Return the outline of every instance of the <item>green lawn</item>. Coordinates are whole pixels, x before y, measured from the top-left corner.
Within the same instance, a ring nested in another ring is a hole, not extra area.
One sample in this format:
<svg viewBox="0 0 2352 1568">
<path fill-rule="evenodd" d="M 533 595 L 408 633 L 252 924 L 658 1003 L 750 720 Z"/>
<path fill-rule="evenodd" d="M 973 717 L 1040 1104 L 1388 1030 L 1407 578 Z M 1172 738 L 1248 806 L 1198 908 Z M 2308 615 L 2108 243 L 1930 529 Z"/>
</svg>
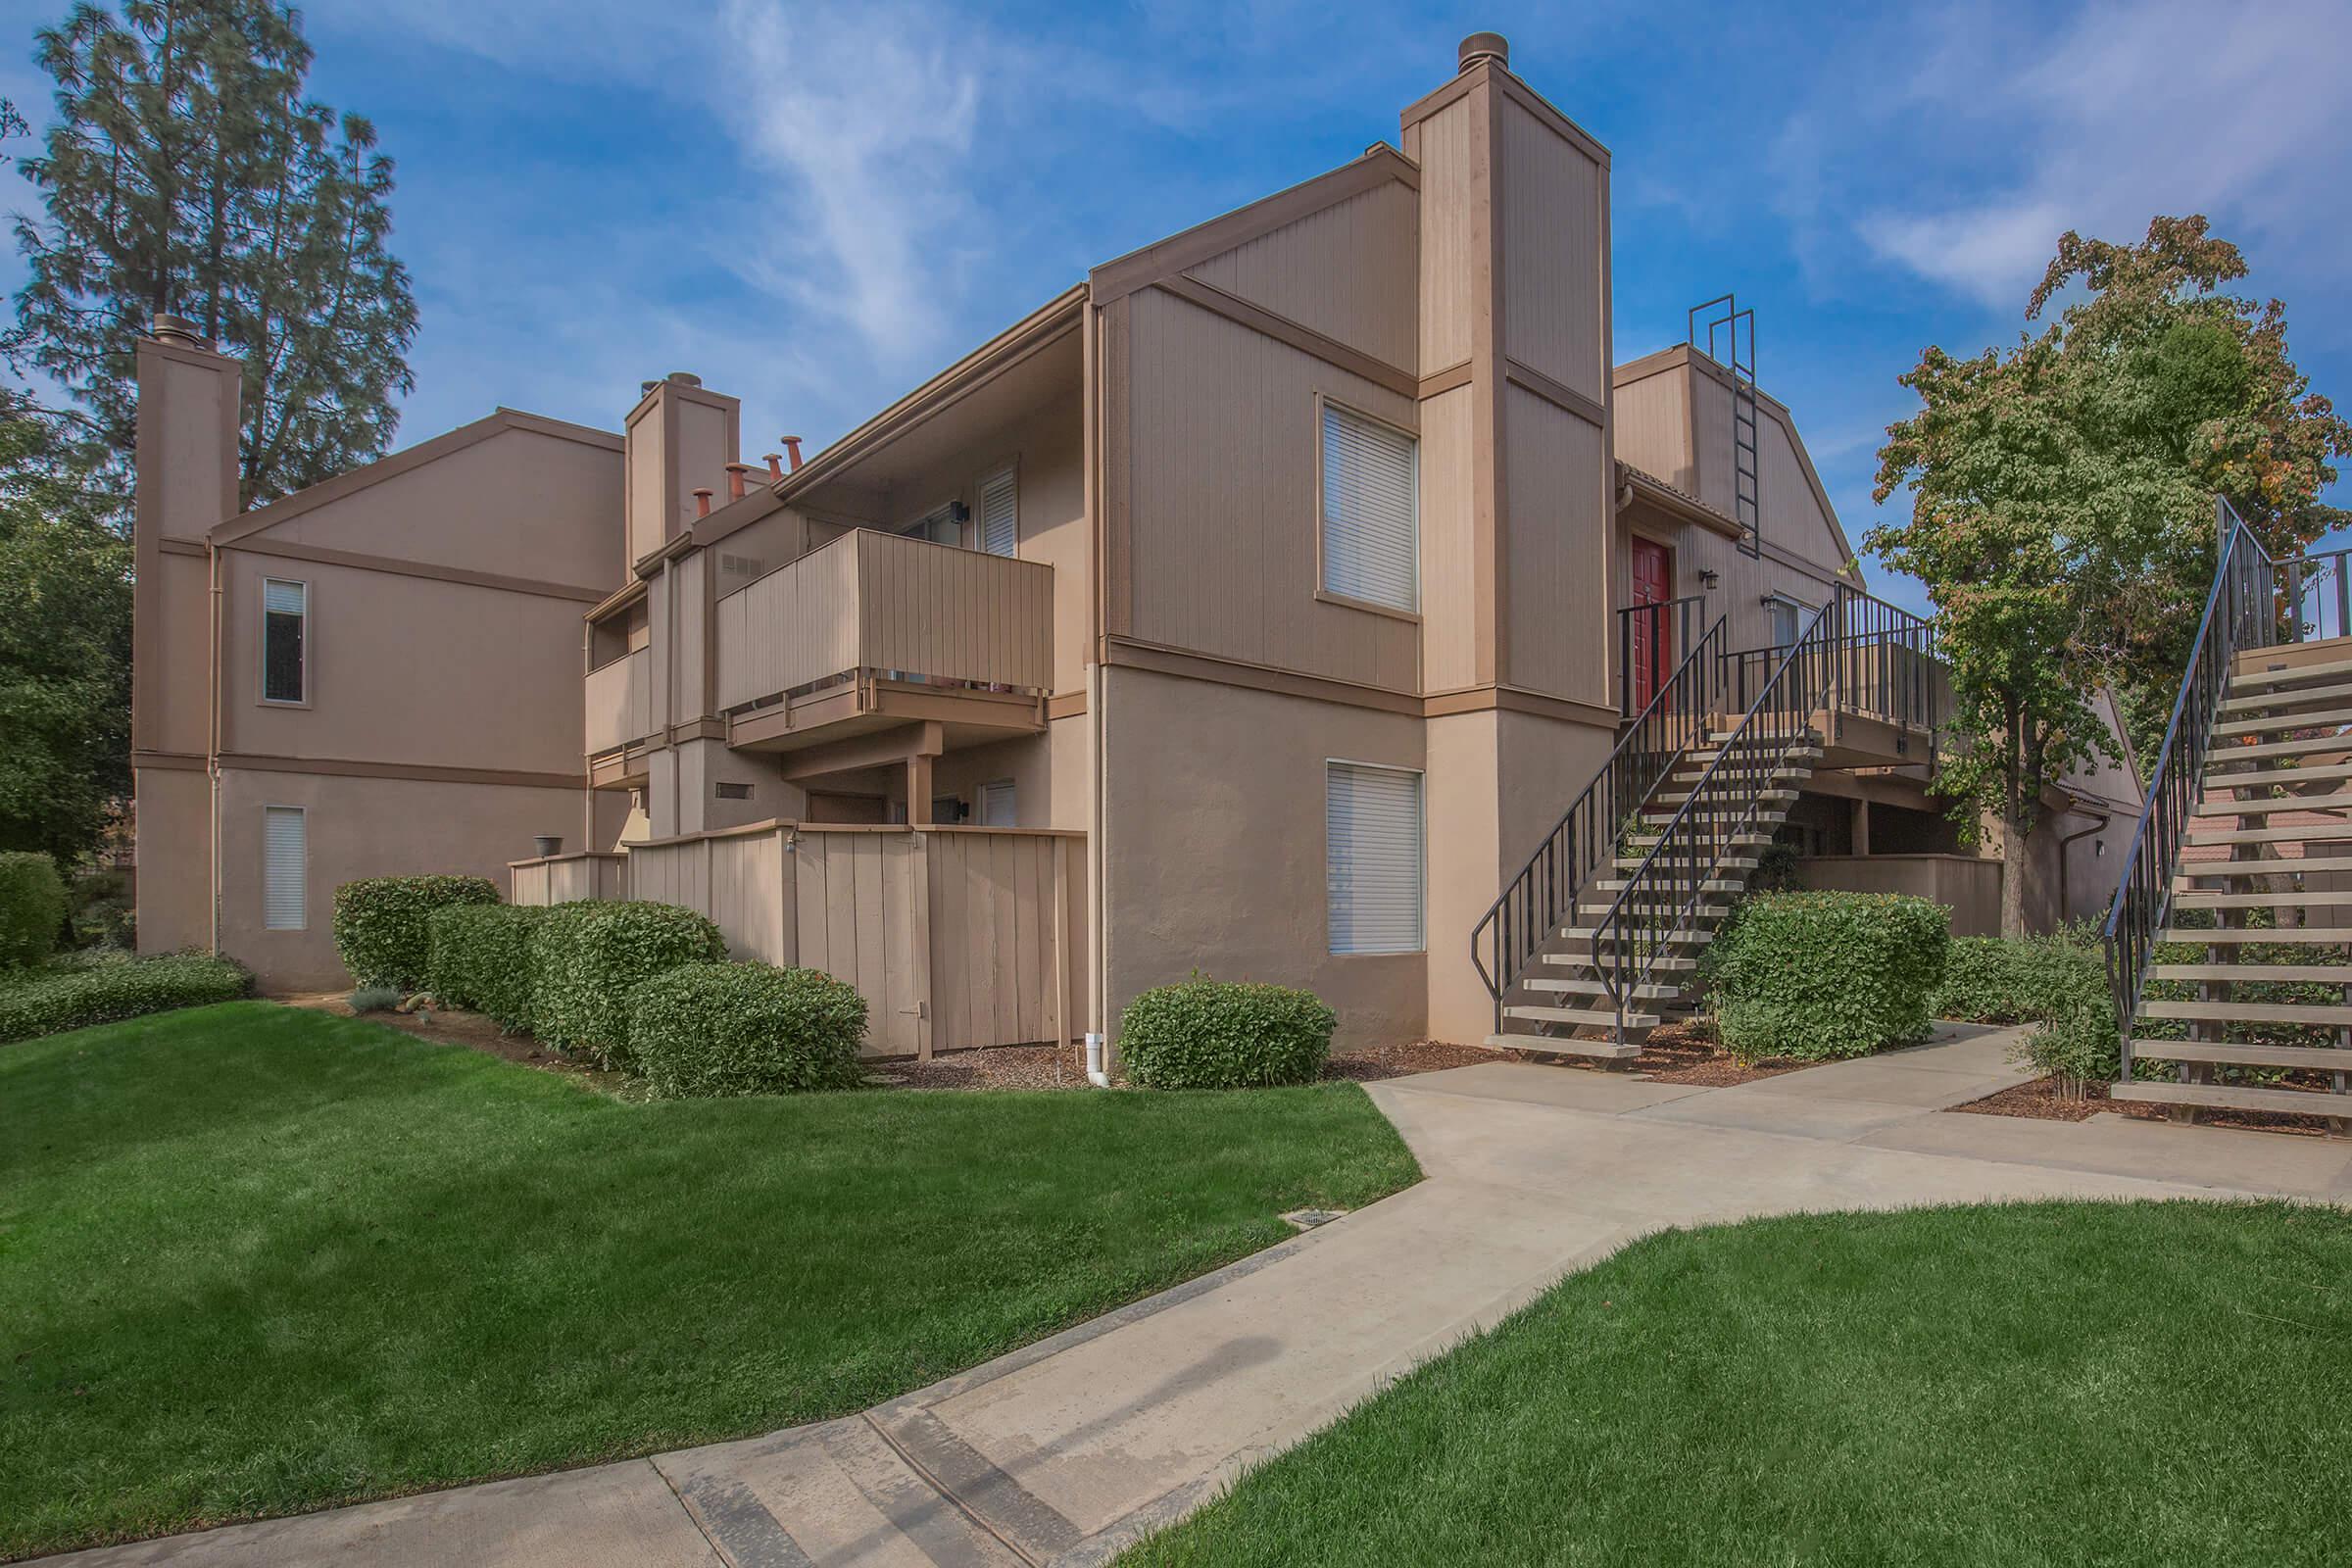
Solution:
<svg viewBox="0 0 2352 1568">
<path fill-rule="evenodd" d="M 2352 1215 L 2307 1208 L 2057 1204 L 1780 1219 L 1650 1239 L 1562 1285 L 1496 1331 L 1432 1363 L 1120 1561 L 1136 1565 L 1689 1564 L 1721 1565 L 2343 1564 L 2352 1545 Z"/>
<path fill-rule="evenodd" d="M 1224 1094 L 863 1094 L 629 1104 L 558 1077 L 364 1022 L 240 1002 L 0 1048 L 0 1555 L 21 1554 L 694 1444 L 853 1411 L 1283 1239 L 1279 1212 L 1305 1204 L 1357 1206 L 1416 1179 L 1411 1155 L 1355 1086 Z"/>
</svg>

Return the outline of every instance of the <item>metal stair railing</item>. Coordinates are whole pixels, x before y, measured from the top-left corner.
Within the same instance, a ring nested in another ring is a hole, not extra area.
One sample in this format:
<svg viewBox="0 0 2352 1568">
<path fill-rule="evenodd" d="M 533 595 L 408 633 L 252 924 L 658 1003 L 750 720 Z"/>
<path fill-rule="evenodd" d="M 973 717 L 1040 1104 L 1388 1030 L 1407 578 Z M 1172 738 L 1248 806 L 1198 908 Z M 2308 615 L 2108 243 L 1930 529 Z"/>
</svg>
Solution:
<svg viewBox="0 0 2352 1568">
<path fill-rule="evenodd" d="M 1718 707 L 1726 625 L 1722 616 L 1696 640 L 1619 741 L 1612 754 L 1475 926 L 1471 935 L 1472 962 L 1494 1003 L 1496 1030 L 1501 1029 L 1503 998 L 1576 904 L 1578 892 L 1615 853 L 1623 819 L 1637 809 L 1705 729 Z"/>
<path fill-rule="evenodd" d="M 1756 819 L 1789 754 L 1811 737 L 1814 714 L 1838 701 L 1841 668 L 1838 656 L 1841 604 L 1836 600 L 1820 608 L 1763 684 L 1593 930 L 1594 965 L 1623 1041 L 1630 1003 L 1677 933 L 1690 928 L 1707 888 L 1738 839 Z"/>
<path fill-rule="evenodd" d="M 2217 716 L 2229 685 L 2231 662 L 2240 649 L 2271 646 L 2281 640 L 2281 612 L 2293 621 L 2284 640 L 2300 640 L 2301 593 L 2280 594 L 2280 569 L 2225 498 L 2216 497 L 2216 520 L 2222 540 L 2217 569 L 2103 932 L 2103 943 L 2121 1046 L 2121 1079 L 2132 1078 L 2132 1032 L 2159 934 L 2166 924 L 2185 833 L 2199 801 Z"/>
</svg>

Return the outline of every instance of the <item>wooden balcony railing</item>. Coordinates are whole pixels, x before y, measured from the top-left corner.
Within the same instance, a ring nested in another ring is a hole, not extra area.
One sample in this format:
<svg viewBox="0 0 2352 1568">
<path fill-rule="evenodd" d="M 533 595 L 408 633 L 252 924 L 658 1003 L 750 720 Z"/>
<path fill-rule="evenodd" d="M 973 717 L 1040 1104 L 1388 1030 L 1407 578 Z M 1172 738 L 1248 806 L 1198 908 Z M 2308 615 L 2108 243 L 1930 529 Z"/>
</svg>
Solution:
<svg viewBox="0 0 2352 1568">
<path fill-rule="evenodd" d="M 589 672 L 585 682 L 586 718 L 585 739 L 587 754 L 593 757 L 645 737 L 652 730 L 651 650 L 640 649 Z"/>
<path fill-rule="evenodd" d="M 1049 691 L 1053 677 L 1053 569 L 1047 565 L 860 529 L 850 532 L 717 601 L 717 701 L 723 710 L 862 671 L 1030 691 Z"/>
</svg>

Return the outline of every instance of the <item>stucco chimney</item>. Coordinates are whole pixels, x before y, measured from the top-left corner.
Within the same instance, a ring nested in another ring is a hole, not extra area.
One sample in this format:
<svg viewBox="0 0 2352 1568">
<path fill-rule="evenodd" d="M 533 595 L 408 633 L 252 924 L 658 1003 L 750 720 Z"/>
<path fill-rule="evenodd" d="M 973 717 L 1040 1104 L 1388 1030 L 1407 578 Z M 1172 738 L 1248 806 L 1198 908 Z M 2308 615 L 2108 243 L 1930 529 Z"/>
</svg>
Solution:
<svg viewBox="0 0 2352 1568">
<path fill-rule="evenodd" d="M 1507 69 L 1509 60 L 1507 39 L 1501 34 L 1491 31 L 1482 31 L 1468 35 L 1460 41 L 1457 54 L 1457 72 L 1466 71 L 1482 61 L 1491 61 L 1495 67 Z"/>
<path fill-rule="evenodd" d="M 779 438 L 789 454 L 790 468 L 796 472 L 804 464 L 801 449 L 803 438 L 796 435 L 786 435 Z"/>
<path fill-rule="evenodd" d="M 698 518 L 707 517 L 710 514 L 714 491 L 707 486 L 693 489 L 692 494 L 696 502 L 696 514 Z"/>
</svg>

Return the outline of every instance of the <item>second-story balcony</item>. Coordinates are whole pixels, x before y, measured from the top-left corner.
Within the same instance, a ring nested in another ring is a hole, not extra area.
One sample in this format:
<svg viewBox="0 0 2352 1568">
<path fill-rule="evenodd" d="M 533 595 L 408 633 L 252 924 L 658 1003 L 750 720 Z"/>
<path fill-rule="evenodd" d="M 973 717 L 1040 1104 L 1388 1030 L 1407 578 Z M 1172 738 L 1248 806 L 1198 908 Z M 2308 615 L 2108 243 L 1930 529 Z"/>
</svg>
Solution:
<svg viewBox="0 0 2352 1568">
<path fill-rule="evenodd" d="M 905 723 L 937 721 L 962 743 L 1042 730 L 1053 677 L 1053 570 L 1042 564 L 857 528 L 716 601 L 717 702 L 728 717 L 731 745 L 762 751 L 794 750 Z"/>
<path fill-rule="evenodd" d="M 586 721 L 585 728 L 586 750 L 591 757 L 610 753 L 645 738 L 653 730 L 651 650 L 640 648 L 589 671 L 585 684 Z"/>
</svg>

